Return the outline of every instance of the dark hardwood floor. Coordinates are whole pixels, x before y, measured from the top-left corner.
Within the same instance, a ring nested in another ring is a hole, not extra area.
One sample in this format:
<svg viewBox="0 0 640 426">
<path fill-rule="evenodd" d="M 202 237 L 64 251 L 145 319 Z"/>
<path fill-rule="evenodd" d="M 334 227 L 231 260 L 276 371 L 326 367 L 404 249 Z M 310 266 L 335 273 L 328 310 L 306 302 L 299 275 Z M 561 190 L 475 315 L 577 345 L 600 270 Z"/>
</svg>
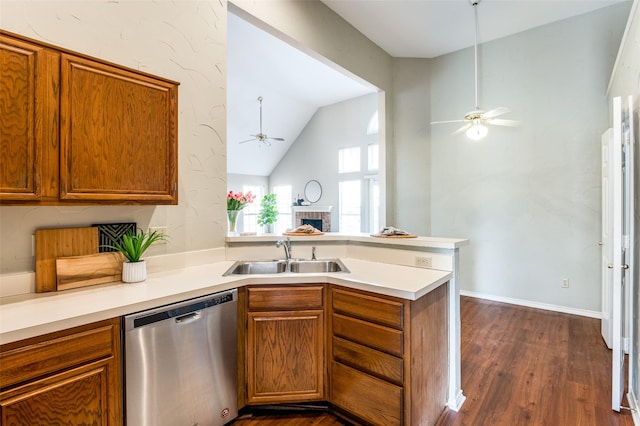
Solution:
<svg viewBox="0 0 640 426">
<path fill-rule="evenodd" d="M 461 297 L 462 360 L 462 389 L 467 398 L 460 412 L 445 410 L 436 426 L 510 426 L 514 425 L 557 426 L 618 426 L 634 425 L 629 411 L 617 413 L 610 408 L 611 382 L 611 355 L 600 335 L 600 320 L 466 297 Z M 293 426 L 297 425 L 338 426 L 344 424 L 327 413 L 284 416 L 259 416 L 249 419 L 238 419 L 232 426 Z"/>
</svg>

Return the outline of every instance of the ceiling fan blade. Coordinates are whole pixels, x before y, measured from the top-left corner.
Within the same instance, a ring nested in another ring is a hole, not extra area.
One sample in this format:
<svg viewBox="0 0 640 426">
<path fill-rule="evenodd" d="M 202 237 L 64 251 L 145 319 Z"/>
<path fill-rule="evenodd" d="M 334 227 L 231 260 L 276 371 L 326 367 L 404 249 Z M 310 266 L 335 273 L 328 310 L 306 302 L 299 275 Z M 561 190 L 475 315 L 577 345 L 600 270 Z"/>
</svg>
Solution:
<svg viewBox="0 0 640 426">
<path fill-rule="evenodd" d="M 286 139 L 282 138 L 278 138 L 268 137 L 266 139 L 277 141 L 283 141 Z"/>
<path fill-rule="evenodd" d="M 254 141 L 259 139 L 255 138 L 251 138 L 253 139 L 243 140 L 245 141 L 240 141 L 239 144 L 241 144 Z"/>
<path fill-rule="evenodd" d="M 503 115 L 510 112 L 510 109 L 505 107 L 499 107 L 494 109 L 493 109 L 483 113 L 483 117 L 486 119 L 497 117 L 501 115 Z"/>
<path fill-rule="evenodd" d="M 487 118 L 486 123 L 492 125 L 504 126 L 515 127 L 520 125 L 520 122 L 516 120 L 496 119 L 491 118 L 493 119 L 488 119 Z"/>
<path fill-rule="evenodd" d="M 472 123 L 467 123 L 451 134 L 454 135 L 460 134 L 464 132 L 472 126 Z"/>
<path fill-rule="evenodd" d="M 467 120 L 461 119 L 457 120 L 454 120 L 438 121 L 431 122 L 430 124 L 440 124 L 453 123 L 457 123 L 464 122 Z"/>
</svg>

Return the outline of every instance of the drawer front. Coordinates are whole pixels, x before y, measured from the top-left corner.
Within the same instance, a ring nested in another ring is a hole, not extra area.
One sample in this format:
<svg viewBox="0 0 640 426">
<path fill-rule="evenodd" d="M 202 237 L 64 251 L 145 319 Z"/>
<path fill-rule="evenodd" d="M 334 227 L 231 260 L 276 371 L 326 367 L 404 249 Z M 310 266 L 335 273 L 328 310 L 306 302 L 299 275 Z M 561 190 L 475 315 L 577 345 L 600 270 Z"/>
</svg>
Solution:
<svg viewBox="0 0 640 426">
<path fill-rule="evenodd" d="M 297 310 L 322 309 L 323 305 L 323 285 L 313 286 L 283 286 L 255 287 L 248 288 L 248 302 L 249 310 L 263 311 L 264 310 Z"/>
<path fill-rule="evenodd" d="M 369 295 L 357 293 L 336 288 L 332 288 L 333 306 L 333 310 L 336 312 L 399 329 L 403 329 L 403 305 L 402 303 Z"/>
<path fill-rule="evenodd" d="M 79 327 L 24 341 L 24 346 L 19 342 L 3 347 L 0 356 L 0 382 L 3 388 L 38 377 L 91 361 L 112 356 L 116 350 L 114 346 L 119 333 L 119 318 L 89 325 L 96 328 Z M 12 349 L 4 349 L 10 345 Z"/>
<path fill-rule="evenodd" d="M 394 355 L 399 357 L 403 357 L 403 332 L 398 330 L 376 324 L 334 313 L 332 319 L 333 335 Z"/>
<path fill-rule="evenodd" d="M 376 426 L 393 426 L 402 424 L 402 417 L 403 395 L 402 388 L 371 376 L 365 374 L 357 370 L 334 361 L 332 367 L 331 403 Z"/>
<path fill-rule="evenodd" d="M 402 387 L 403 381 L 403 360 L 399 358 L 338 337 L 333 337 L 332 352 L 333 350 L 333 360 L 337 361 L 355 368 L 364 372 L 389 381 Z"/>
</svg>

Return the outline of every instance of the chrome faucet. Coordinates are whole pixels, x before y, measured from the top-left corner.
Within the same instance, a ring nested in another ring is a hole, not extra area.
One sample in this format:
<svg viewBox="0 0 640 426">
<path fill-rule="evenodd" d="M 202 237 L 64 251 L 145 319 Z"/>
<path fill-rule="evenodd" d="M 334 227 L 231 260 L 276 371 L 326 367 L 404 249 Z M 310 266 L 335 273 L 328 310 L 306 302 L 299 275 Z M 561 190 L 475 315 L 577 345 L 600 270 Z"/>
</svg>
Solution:
<svg viewBox="0 0 640 426">
<path fill-rule="evenodd" d="M 276 247 L 284 246 L 285 256 L 286 260 L 289 261 L 291 258 L 291 242 L 289 238 L 288 237 L 286 241 L 282 240 L 278 240 L 276 243 Z"/>
</svg>

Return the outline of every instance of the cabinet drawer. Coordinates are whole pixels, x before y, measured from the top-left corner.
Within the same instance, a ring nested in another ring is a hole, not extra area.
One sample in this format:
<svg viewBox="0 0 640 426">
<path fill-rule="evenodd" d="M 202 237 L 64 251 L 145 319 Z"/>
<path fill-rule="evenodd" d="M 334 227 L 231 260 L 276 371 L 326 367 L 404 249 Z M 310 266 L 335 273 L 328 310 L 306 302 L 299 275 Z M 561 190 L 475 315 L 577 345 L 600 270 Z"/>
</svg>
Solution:
<svg viewBox="0 0 640 426">
<path fill-rule="evenodd" d="M 119 319 L 114 319 L 46 335 L 20 342 L 4 345 L 0 349 L 0 382 L 3 388 L 52 373 L 56 372 L 91 361 L 113 356 L 116 350 L 114 346 L 119 332 Z"/>
<path fill-rule="evenodd" d="M 338 337 L 333 337 L 332 351 L 334 360 L 353 367 L 357 369 L 389 381 L 401 386 L 403 378 L 403 360 L 399 358 Z"/>
<path fill-rule="evenodd" d="M 248 289 L 248 302 L 249 310 L 259 311 L 266 310 L 297 310 L 322 309 L 323 305 L 323 285 L 316 286 L 280 286 L 258 287 L 252 287 Z"/>
<path fill-rule="evenodd" d="M 92 363 L 22 385 L 0 393 L 0 410 L 2 414 L 2 420 L 13 425 L 75 425 L 86 424 L 101 425 L 118 424 L 122 422 L 119 418 L 115 423 L 104 414 L 109 412 L 109 403 L 105 393 L 109 387 L 109 374 L 118 374 L 118 372 L 109 372 L 109 360 L 103 360 Z M 118 394 L 110 395 L 114 400 Z"/>
<path fill-rule="evenodd" d="M 333 327 L 333 335 L 397 356 L 403 357 L 403 332 L 398 330 L 338 314 L 334 313 L 332 317 Z"/>
<path fill-rule="evenodd" d="M 332 365 L 332 388 L 331 403 L 357 416 L 373 425 L 385 426 L 402 425 L 402 420 L 403 393 L 402 388 L 377 378 L 365 374 L 359 371 L 334 361 Z"/>
<path fill-rule="evenodd" d="M 363 319 L 369 321 L 385 325 L 399 329 L 403 329 L 403 304 L 399 302 L 388 300 L 373 296 L 333 288 L 333 311 Z"/>
</svg>

